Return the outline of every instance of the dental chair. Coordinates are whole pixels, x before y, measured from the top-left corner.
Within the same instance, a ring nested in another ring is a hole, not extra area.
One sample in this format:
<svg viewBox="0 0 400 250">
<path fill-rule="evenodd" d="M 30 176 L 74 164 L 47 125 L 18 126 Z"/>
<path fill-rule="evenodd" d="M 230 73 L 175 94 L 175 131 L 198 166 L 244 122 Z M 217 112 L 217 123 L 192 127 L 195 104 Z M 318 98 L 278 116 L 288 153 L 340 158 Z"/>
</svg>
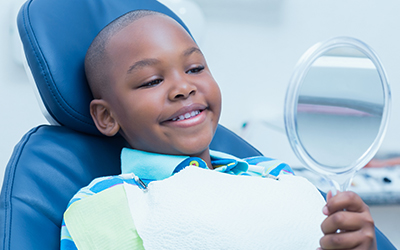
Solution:
<svg viewBox="0 0 400 250">
<path fill-rule="evenodd" d="M 149 9 L 164 13 L 172 17 L 186 27 L 178 17 L 165 6 L 154 0 L 30 0 L 23 5 L 18 16 L 18 26 L 28 63 L 51 125 L 41 125 L 30 130 L 16 146 L 6 169 L 0 199 L 0 233 L 1 237 L 0 248 L 5 250 L 34 249 L 38 250 L 59 249 L 61 223 L 63 214 L 71 197 L 82 187 L 86 186 L 93 179 L 101 176 L 116 175 L 120 173 L 120 151 L 127 144 L 121 136 L 111 138 L 100 135 L 90 117 L 89 104 L 92 98 L 84 73 L 84 56 L 92 40 L 103 27 L 116 18 L 134 9 Z M 242 157 L 259 155 L 261 153 L 232 132 L 220 125 L 212 142 L 211 148 Z M 395 249 L 387 239 L 377 230 L 379 249 Z"/>
</svg>

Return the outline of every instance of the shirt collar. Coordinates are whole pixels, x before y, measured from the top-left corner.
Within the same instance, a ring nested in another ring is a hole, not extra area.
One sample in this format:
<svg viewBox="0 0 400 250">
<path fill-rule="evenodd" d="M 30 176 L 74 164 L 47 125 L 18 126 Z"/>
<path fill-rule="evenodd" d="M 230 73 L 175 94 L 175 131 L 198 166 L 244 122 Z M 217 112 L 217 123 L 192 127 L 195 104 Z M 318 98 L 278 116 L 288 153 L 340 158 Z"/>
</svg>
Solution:
<svg viewBox="0 0 400 250">
<path fill-rule="evenodd" d="M 133 173 L 140 178 L 146 180 L 162 180 L 171 176 L 178 165 L 184 161 L 191 157 L 187 156 L 183 156 L 160 154 L 147 152 L 134 149 L 123 148 L 121 155 L 121 170 L 122 174 Z M 216 165 L 224 165 L 215 169 L 218 171 L 223 172 L 228 172 L 236 174 L 242 172 L 246 172 L 248 168 L 247 162 L 228 154 L 216 151 L 210 150 L 210 154 L 213 166 Z"/>
<path fill-rule="evenodd" d="M 133 173 L 140 178 L 151 180 L 161 180 L 171 176 L 175 168 L 179 163 L 188 158 L 187 156 L 167 155 L 147 152 L 133 149 L 123 148 L 121 155 L 121 170 L 122 174 Z"/>
</svg>

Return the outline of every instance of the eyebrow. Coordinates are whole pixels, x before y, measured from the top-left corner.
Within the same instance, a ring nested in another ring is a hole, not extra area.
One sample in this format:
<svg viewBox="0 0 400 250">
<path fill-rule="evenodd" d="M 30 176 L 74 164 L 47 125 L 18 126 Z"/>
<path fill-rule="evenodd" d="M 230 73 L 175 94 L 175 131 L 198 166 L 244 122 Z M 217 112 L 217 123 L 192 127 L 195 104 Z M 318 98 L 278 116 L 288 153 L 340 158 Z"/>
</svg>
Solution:
<svg viewBox="0 0 400 250">
<path fill-rule="evenodd" d="M 134 71 L 144 67 L 156 65 L 157 64 L 161 62 L 157 59 L 152 58 L 148 58 L 136 62 L 128 68 L 127 74 L 133 73 L 131 72 Z M 191 48 L 185 50 L 182 54 L 185 57 L 189 56 L 194 53 L 198 53 L 202 55 L 204 55 L 203 54 L 199 48 L 195 47 L 191 47 Z"/>
<path fill-rule="evenodd" d="M 152 59 L 151 58 L 147 59 L 144 59 L 136 62 L 132 65 L 129 68 L 127 72 L 127 74 L 133 73 L 131 72 L 133 71 L 147 66 L 151 66 L 159 63 L 160 61 L 156 59 Z"/>
<path fill-rule="evenodd" d="M 203 55 L 203 54 L 199 48 L 195 47 L 190 47 L 192 48 L 187 49 L 183 52 L 183 56 L 186 57 L 192 54 L 192 53 L 196 53 L 195 52 L 200 54 Z"/>
</svg>

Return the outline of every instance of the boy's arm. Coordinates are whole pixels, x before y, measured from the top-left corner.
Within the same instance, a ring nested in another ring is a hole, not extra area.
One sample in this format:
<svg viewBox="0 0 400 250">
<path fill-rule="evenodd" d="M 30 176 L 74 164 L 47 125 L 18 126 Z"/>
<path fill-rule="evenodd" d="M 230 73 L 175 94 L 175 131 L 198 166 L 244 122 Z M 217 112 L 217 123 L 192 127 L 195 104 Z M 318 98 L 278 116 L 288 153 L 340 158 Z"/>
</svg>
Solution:
<svg viewBox="0 0 400 250">
<path fill-rule="evenodd" d="M 87 186 L 79 190 L 74 196 L 69 203 L 67 209 L 74 203 L 76 202 L 92 196 L 97 193 L 101 191 L 102 190 L 97 190 L 97 192 L 91 190 L 91 187 L 100 183 L 105 179 L 109 178 L 107 177 L 105 178 L 99 178 L 94 180 Z M 63 250 L 77 250 L 77 248 L 74 241 L 71 236 L 63 218 L 62 224 L 61 227 L 61 236 L 60 249 Z"/>
<path fill-rule="evenodd" d="M 74 203 L 76 202 L 92 196 L 101 191 L 109 187 L 110 186 L 106 184 L 104 188 L 97 189 L 93 189 L 93 186 L 100 184 L 105 180 L 107 180 L 111 178 L 112 177 L 101 177 L 103 178 L 98 178 L 92 181 L 88 186 L 84 187 L 77 192 L 71 200 L 68 205 L 67 209 Z M 71 236 L 63 218 L 62 224 L 61 227 L 61 236 L 60 249 L 63 250 L 77 250 L 77 248 Z"/>
<path fill-rule="evenodd" d="M 327 194 L 327 204 L 323 209 L 323 213 L 328 216 L 321 225 L 321 228 L 324 234 L 320 241 L 321 249 L 369 249 L 373 250 L 377 249 L 374 222 L 367 206 L 357 194 L 348 191 L 346 192 L 339 192 L 336 196 L 332 197 L 331 191 Z"/>
<path fill-rule="evenodd" d="M 77 250 L 77 248 L 72 238 L 69 233 L 68 229 L 65 224 L 63 219 L 63 221 L 61 231 L 61 240 L 60 249 L 63 250 Z"/>
<path fill-rule="evenodd" d="M 82 188 L 72 199 L 64 216 L 61 232 L 61 250 L 67 250 L 86 249 L 93 249 L 92 246 L 87 247 L 87 242 L 91 242 L 97 246 L 96 249 L 110 249 L 108 244 L 114 244 L 116 240 L 119 245 L 128 244 L 130 249 L 143 249 L 141 240 L 137 233 L 130 215 L 128 205 L 126 203 L 124 184 L 136 185 L 135 179 L 118 176 L 97 178 L 86 187 Z"/>
</svg>

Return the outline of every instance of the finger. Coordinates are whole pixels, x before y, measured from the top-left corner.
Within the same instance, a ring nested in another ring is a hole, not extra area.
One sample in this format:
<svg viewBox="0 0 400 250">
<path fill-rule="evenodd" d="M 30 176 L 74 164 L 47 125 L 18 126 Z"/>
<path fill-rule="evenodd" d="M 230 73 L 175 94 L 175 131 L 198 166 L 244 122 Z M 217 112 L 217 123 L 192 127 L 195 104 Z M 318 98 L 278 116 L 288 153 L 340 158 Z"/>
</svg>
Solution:
<svg viewBox="0 0 400 250">
<path fill-rule="evenodd" d="M 332 191 L 328 191 L 327 195 L 326 196 L 326 201 L 328 202 L 332 197 Z M 326 205 L 324 206 L 322 211 L 324 215 L 329 215 L 329 212 L 327 207 Z"/>
<path fill-rule="evenodd" d="M 320 246 L 324 249 L 351 249 L 355 248 L 359 246 L 363 243 L 362 238 L 358 231 L 354 232 L 350 232 L 342 233 L 329 234 L 324 236 L 320 239 Z"/>
<path fill-rule="evenodd" d="M 339 229 L 342 231 L 355 231 L 360 229 L 364 226 L 369 227 L 373 226 L 373 221 L 371 216 L 371 218 L 367 215 L 363 213 L 357 213 L 345 211 L 339 211 L 327 217 L 321 224 L 321 229 L 324 234 L 330 234 L 335 233 Z"/>
<path fill-rule="evenodd" d="M 345 191 L 347 192 L 342 192 L 329 199 L 329 200 L 326 205 L 329 214 L 332 214 L 338 211 L 340 211 L 346 209 L 347 211 L 358 212 L 362 212 L 368 210 L 368 207 L 359 196 L 355 193 L 350 191 Z"/>
<path fill-rule="evenodd" d="M 332 191 L 328 191 L 326 199 L 328 202 L 332 197 Z"/>
<path fill-rule="evenodd" d="M 375 237 L 374 233 L 370 233 L 366 234 L 365 232 L 359 231 L 349 232 L 330 234 L 323 236 L 320 240 L 320 246 L 324 249 L 370 249 L 370 247 L 376 246 Z"/>
</svg>

